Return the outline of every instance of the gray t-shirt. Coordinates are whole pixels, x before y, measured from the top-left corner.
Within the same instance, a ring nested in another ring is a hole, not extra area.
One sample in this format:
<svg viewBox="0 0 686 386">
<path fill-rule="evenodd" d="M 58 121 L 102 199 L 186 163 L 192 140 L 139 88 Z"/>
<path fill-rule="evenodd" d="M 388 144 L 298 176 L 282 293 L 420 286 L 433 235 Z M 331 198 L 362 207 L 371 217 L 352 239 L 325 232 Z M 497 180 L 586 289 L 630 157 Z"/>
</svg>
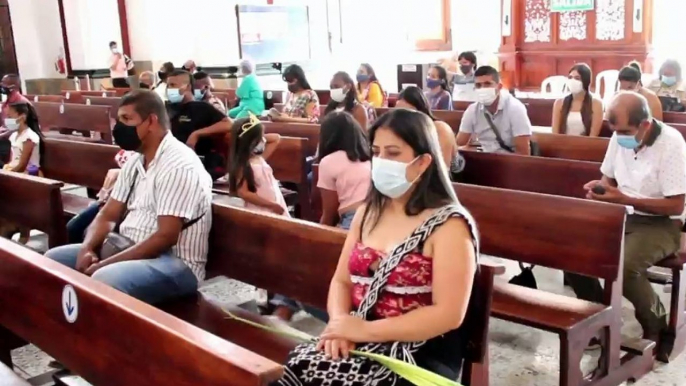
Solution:
<svg viewBox="0 0 686 386">
<path fill-rule="evenodd" d="M 531 136 L 532 129 L 525 105 L 520 101 L 512 96 L 506 91 L 501 91 L 496 113 L 491 115 L 492 119 L 502 138 L 504 143 L 509 147 L 514 148 L 514 138 L 521 136 Z M 470 105 L 463 115 L 460 127 L 459 132 L 464 133 L 474 134 L 482 146 L 484 152 L 502 152 L 507 153 L 507 150 L 501 148 L 484 114 L 490 114 L 483 104 L 477 102 Z"/>
</svg>

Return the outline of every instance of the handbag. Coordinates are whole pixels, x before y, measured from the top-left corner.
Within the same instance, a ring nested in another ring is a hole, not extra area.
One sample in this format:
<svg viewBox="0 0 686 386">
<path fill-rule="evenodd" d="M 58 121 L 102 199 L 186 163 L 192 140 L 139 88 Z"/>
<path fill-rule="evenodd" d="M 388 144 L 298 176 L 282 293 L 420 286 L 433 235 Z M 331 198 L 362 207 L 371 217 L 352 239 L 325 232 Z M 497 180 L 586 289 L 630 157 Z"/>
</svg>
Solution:
<svg viewBox="0 0 686 386">
<path fill-rule="evenodd" d="M 99 257 L 100 255 L 100 260 L 105 260 L 134 246 L 136 243 L 129 238 L 120 234 L 119 229 L 121 224 L 128 214 L 128 207 L 131 196 L 135 188 L 138 174 L 137 170 L 134 171 L 134 180 L 126 200 L 126 211 L 117 222 L 113 231 L 108 233 L 101 247 Z M 181 231 L 182 231 L 192 226 L 204 217 L 204 212 L 203 214 L 183 225 Z"/>
<path fill-rule="evenodd" d="M 489 125 L 489 128 L 492 130 L 496 137 L 496 140 L 501 148 L 511 153 L 515 153 L 514 149 L 506 145 L 503 140 L 500 133 L 497 129 L 491 117 L 488 113 L 484 111 L 484 116 Z M 535 156 L 540 156 L 540 148 L 536 141 L 531 140 L 529 141 L 530 147 L 530 155 Z"/>
<path fill-rule="evenodd" d="M 135 242 L 129 238 L 120 234 L 119 229 L 121 224 L 128 214 L 129 210 L 128 209 L 130 199 L 135 188 L 138 174 L 138 170 L 134 168 L 134 176 L 132 185 L 125 201 L 126 207 L 126 211 L 121 215 L 116 224 L 113 231 L 109 232 L 102 244 L 99 255 L 101 260 L 104 260 L 117 254 L 135 245 Z"/>
</svg>

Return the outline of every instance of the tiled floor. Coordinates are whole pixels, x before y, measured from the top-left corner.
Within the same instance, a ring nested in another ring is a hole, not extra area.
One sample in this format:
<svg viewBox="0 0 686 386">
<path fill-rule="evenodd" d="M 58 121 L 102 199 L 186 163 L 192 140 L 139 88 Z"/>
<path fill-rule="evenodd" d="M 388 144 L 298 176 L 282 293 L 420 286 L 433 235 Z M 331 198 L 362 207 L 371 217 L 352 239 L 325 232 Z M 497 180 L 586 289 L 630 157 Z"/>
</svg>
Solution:
<svg viewBox="0 0 686 386">
<path fill-rule="evenodd" d="M 496 386 L 526 386 L 557 385 L 559 373 L 559 342 L 556 335 L 498 320 L 491 320 L 490 336 L 490 384 Z M 200 291 L 210 296 L 227 303 L 241 303 L 251 299 L 255 296 L 254 288 L 232 280 L 218 278 L 204 283 Z M 635 384 L 649 386 L 679 386 L 686 385 L 686 353 L 668 365 L 657 364 L 653 372 L 640 380 Z M 27 377 L 36 376 L 48 370 L 49 357 L 33 346 L 29 346 L 13 351 L 13 356 L 18 372 Z M 540 289 L 558 293 L 571 293 L 571 289 L 562 287 L 562 272 L 536 267 L 535 272 Z M 641 335 L 641 330 L 634 318 L 629 304 L 625 302 L 623 313 L 624 324 L 623 335 L 627 337 L 637 337 Z M 298 314 L 292 326 L 316 335 L 323 327 L 321 323 L 305 314 Z M 599 352 L 589 352 L 582 363 L 582 368 L 586 371 L 590 371 Z M 506 276 L 499 279 L 505 280 L 519 272 L 516 264 L 503 260 L 508 269 Z M 667 306 L 669 295 L 664 293 L 662 287 L 655 287 Z M 42 242 L 40 238 L 31 241 L 34 246 L 39 247 Z"/>
</svg>

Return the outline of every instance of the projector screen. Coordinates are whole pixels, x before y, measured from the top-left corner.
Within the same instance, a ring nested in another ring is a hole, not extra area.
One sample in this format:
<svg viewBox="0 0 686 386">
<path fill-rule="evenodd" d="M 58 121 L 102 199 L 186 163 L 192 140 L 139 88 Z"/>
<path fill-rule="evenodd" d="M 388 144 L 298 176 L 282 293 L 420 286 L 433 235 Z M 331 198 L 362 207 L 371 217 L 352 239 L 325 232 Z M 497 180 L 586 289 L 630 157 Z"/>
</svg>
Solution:
<svg viewBox="0 0 686 386">
<path fill-rule="evenodd" d="M 236 5 L 239 29 L 239 42 L 241 58 L 251 60 L 256 63 L 285 62 L 300 61 L 310 59 L 309 10 L 307 6 L 274 6 Z"/>
</svg>

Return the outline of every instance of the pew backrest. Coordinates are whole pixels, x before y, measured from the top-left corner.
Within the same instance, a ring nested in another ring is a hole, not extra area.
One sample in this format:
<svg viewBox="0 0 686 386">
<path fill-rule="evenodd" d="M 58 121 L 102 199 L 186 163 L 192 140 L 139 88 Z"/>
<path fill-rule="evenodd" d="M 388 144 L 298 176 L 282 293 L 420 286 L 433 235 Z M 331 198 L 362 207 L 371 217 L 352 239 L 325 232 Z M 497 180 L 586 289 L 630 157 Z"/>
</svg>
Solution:
<svg viewBox="0 0 686 386">
<path fill-rule="evenodd" d="M 35 108 L 43 131 L 62 129 L 69 129 L 79 131 L 98 132 L 106 143 L 112 143 L 112 137 L 111 133 L 112 127 L 110 107 L 106 106 L 89 106 L 81 104 L 67 103 L 35 102 L 33 104 Z"/>
<path fill-rule="evenodd" d="M 282 182 L 290 182 L 298 184 L 307 183 L 306 161 L 308 144 L 308 139 L 304 138 L 285 137 L 284 135 L 281 139 L 277 148 L 268 160 L 269 165 L 272 167 L 275 178 Z"/>
<path fill-rule="evenodd" d="M 110 118 L 116 121 L 118 114 L 118 110 L 121 102 L 121 98 L 117 97 L 88 96 L 83 96 L 82 103 L 87 105 L 104 106 L 110 106 Z"/>
<path fill-rule="evenodd" d="M 24 96 L 31 102 L 43 102 L 64 103 L 66 99 L 62 96 L 58 95 L 38 95 L 28 94 Z"/>
<path fill-rule="evenodd" d="M 320 135 L 320 125 L 316 124 L 269 122 L 264 122 L 265 132 L 268 133 L 277 133 L 283 136 L 299 138 L 307 138 L 306 155 L 309 156 L 314 156 L 318 147 Z"/>
<path fill-rule="evenodd" d="M 120 150 L 117 146 L 47 138 L 44 145 L 43 172 L 45 176 L 53 179 L 98 190 L 101 188 L 108 170 L 118 167 L 113 158 Z"/>
<path fill-rule="evenodd" d="M 0 202 L 0 213 L 2 218 L 13 223 L 33 229 L 39 230 L 47 234 L 50 247 L 62 245 L 67 242 L 66 225 L 63 214 L 61 190 L 63 183 L 61 182 L 14 172 L 0 171 L 0 191 L 2 195 Z"/>
<path fill-rule="evenodd" d="M 62 90 L 61 95 L 65 97 L 66 101 L 69 103 L 83 103 L 83 98 L 89 96 L 112 97 L 116 97 L 116 93 L 113 91 L 102 90 L 100 91 L 88 91 L 66 90 Z"/>
<path fill-rule="evenodd" d="M 539 146 L 541 157 L 597 162 L 602 162 L 609 145 L 609 139 L 605 138 L 545 133 L 533 132 L 533 139 Z"/>
<path fill-rule="evenodd" d="M 600 163 L 584 161 L 550 158 L 524 156 L 511 154 L 499 154 L 470 151 L 462 151 L 461 153 L 465 160 L 465 167 L 458 177 L 459 182 L 476 185 L 569 197 L 584 198 L 586 193 L 582 188 L 587 182 L 601 178 Z"/>
<path fill-rule="evenodd" d="M 193 326 L 104 284 L 9 241 L 0 238 L 0 302 L 4 310 L 0 314 L 0 323 L 15 334 L 34 344 L 90 383 L 105 386 L 145 384 L 190 386 L 211 385 L 261 386 L 277 379 L 282 373 L 280 365 Z"/>
<path fill-rule="evenodd" d="M 623 247 L 624 225 L 626 210 L 624 206 L 586 200 L 464 184 L 453 184 L 460 201 L 472 214 L 480 230 L 482 253 L 613 281 L 618 277 Z"/>
</svg>

